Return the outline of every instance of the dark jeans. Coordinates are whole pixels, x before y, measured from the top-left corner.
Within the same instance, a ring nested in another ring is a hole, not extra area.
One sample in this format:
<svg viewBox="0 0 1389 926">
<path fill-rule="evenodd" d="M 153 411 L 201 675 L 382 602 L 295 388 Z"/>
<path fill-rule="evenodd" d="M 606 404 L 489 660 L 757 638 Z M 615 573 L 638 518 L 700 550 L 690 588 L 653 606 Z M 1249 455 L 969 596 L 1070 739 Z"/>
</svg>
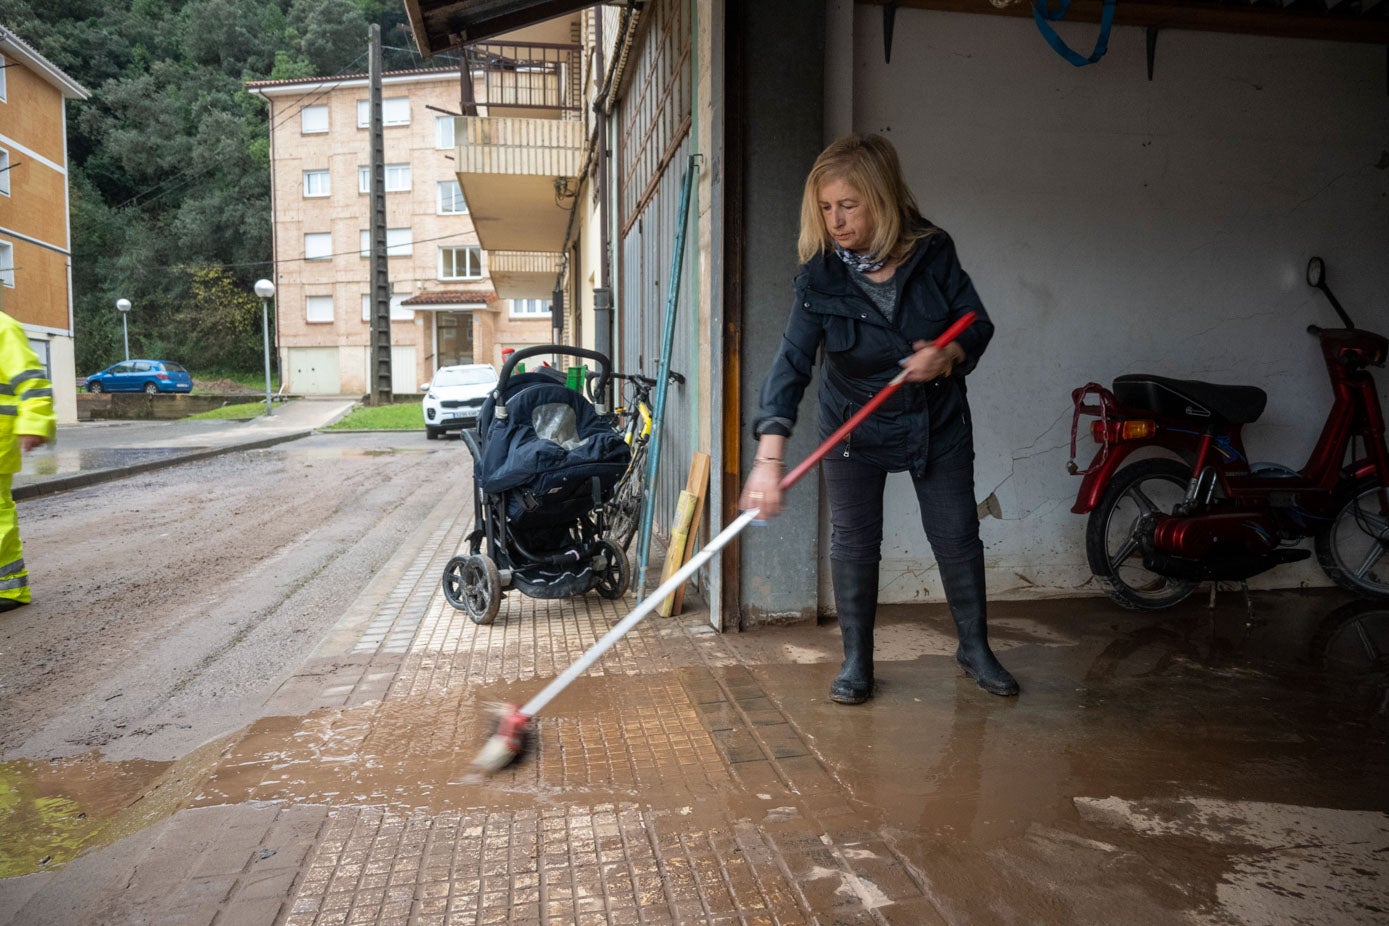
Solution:
<svg viewBox="0 0 1389 926">
<path fill-rule="evenodd" d="M 948 563 L 968 563 L 983 555 L 973 483 L 973 461 L 971 453 L 958 453 L 930 465 L 922 478 L 912 478 L 924 529 L 936 561 Z M 852 459 L 830 456 L 822 464 L 830 506 L 831 526 L 831 558 L 838 561 L 861 563 L 880 561 L 883 529 L 884 490 L 887 473 L 881 468 Z"/>
</svg>

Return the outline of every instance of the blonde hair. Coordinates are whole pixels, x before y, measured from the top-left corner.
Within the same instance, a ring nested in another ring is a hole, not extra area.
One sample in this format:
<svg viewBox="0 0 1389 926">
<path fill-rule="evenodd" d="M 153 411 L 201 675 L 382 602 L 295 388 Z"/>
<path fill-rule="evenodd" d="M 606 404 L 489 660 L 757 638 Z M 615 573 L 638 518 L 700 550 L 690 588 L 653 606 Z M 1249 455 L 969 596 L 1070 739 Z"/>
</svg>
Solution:
<svg viewBox="0 0 1389 926">
<path fill-rule="evenodd" d="M 936 231 L 922 217 L 914 196 L 905 182 L 896 150 L 888 140 L 876 134 L 860 135 L 854 134 L 835 141 L 818 156 L 806 178 L 803 194 L 797 255 L 802 263 L 831 248 L 833 243 L 819 205 L 819 191 L 828 181 L 839 180 L 855 188 L 862 196 L 873 230 L 869 253 L 899 260 L 908 254 L 915 242 Z"/>
</svg>

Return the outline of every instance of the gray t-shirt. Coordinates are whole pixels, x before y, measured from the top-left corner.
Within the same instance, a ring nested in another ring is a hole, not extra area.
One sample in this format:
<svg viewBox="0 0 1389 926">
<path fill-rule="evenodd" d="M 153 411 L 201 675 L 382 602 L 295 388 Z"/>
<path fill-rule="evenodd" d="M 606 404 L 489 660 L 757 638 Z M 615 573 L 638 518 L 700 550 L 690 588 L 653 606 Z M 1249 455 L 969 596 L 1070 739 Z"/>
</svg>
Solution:
<svg viewBox="0 0 1389 926">
<path fill-rule="evenodd" d="M 849 271 L 852 277 L 870 298 L 888 321 L 893 322 L 895 314 L 897 299 L 897 291 L 896 274 L 882 282 L 876 282 L 853 267 L 848 267 Z"/>
</svg>

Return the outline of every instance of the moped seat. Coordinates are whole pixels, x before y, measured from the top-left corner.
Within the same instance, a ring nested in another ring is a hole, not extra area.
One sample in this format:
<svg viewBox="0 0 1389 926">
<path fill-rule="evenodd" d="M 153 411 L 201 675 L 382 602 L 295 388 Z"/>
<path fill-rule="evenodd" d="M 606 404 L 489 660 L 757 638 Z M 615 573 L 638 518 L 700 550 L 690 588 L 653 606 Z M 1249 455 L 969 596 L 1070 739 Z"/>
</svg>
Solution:
<svg viewBox="0 0 1389 926">
<path fill-rule="evenodd" d="M 1117 377 L 1113 384 L 1113 394 L 1120 405 L 1151 411 L 1161 415 L 1185 418 L 1207 422 L 1213 421 L 1234 424 L 1246 424 L 1257 420 L 1266 406 L 1267 396 L 1263 390 L 1252 386 L 1214 384 L 1201 381 L 1175 379 L 1147 374 L 1131 374 Z"/>
</svg>

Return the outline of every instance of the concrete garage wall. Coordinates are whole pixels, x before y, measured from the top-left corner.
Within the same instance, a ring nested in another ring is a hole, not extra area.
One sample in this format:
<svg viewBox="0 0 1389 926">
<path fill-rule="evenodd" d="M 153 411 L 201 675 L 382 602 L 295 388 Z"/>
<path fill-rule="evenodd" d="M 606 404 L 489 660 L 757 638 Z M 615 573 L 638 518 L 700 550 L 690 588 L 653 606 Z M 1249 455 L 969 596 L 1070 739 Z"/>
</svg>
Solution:
<svg viewBox="0 0 1389 926">
<path fill-rule="evenodd" d="M 1302 466 L 1315 441 L 1332 397 L 1307 323 L 1339 324 L 1326 301 L 1303 283 L 1304 263 L 1315 253 L 1327 259 L 1330 285 L 1360 326 L 1389 329 L 1389 113 L 1383 47 L 1170 31 L 1159 37 L 1154 82 L 1147 82 L 1143 31 L 1115 28 L 1105 60 L 1085 69 L 1070 67 L 1044 43 L 1031 21 L 899 9 L 891 64 L 884 64 L 880 7 L 858 6 L 854 20 L 853 127 L 883 133 L 896 143 L 925 213 L 951 232 L 999 331 L 969 389 L 976 423 L 977 495 L 994 496 L 1002 516 L 983 522 L 992 593 L 1000 597 L 1085 593 L 1084 518 L 1069 512 L 1080 479 L 1066 475 L 1072 388 L 1130 371 L 1260 385 L 1270 394 L 1268 411 L 1245 431 L 1252 458 Z M 890 485 L 883 572 L 886 601 L 941 597 L 908 484 L 900 477 Z M 1254 581 L 1260 587 L 1328 584 L 1313 564 L 1278 569 Z M 1062 27 L 1073 47 L 1090 50 L 1096 26 Z M 1383 399 L 1389 377 L 1378 371 Z"/>
<path fill-rule="evenodd" d="M 750 430 L 760 386 L 780 341 L 791 302 L 791 281 L 796 272 L 795 242 L 803 179 L 822 147 L 825 22 L 806 13 L 802 0 L 760 0 L 731 10 L 729 28 L 741 30 L 743 58 L 729 65 L 742 71 L 736 78 L 746 95 L 741 123 L 744 171 L 741 231 L 745 235 L 741 267 L 742 299 L 739 366 L 744 414 L 741 474 L 749 474 L 756 445 Z M 813 619 L 819 607 L 820 574 L 817 554 L 818 482 L 807 479 L 796 488 L 796 502 L 766 526 L 744 532 L 740 540 L 742 621 L 744 625 L 783 619 Z M 787 448 L 787 460 L 799 461 L 818 445 L 813 383 L 802 404 L 800 422 Z"/>
</svg>

